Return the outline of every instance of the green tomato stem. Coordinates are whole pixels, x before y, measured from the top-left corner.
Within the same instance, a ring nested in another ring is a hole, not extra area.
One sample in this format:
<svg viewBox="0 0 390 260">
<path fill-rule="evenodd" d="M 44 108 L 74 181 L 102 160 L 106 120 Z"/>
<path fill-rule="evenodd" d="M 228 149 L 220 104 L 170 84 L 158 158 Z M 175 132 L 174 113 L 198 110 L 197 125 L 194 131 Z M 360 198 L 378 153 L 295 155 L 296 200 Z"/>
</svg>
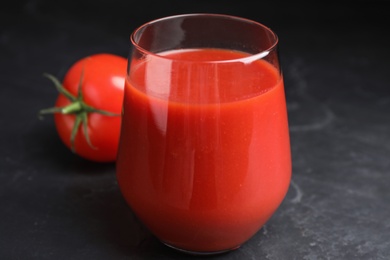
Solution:
<svg viewBox="0 0 390 260">
<path fill-rule="evenodd" d="M 90 139 L 88 132 L 88 117 L 89 113 L 98 113 L 107 116 L 120 116 L 120 114 L 114 113 L 108 111 L 95 108 L 85 103 L 83 99 L 82 92 L 82 83 L 83 79 L 84 71 L 82 71 L 78 87 L 77 97 L 72 94 L 67 90 L 64 87 L 57 78 L 50 74 L 46 73 L 43 75 L 53 82 L 54 85 L 60 94 L 65 96 L 71 103 L 63 107 L 54 107 L 40 110 L 39 115 L 51 114 L 58 113 L 66 115 L 75 115 L 75 120 L 73 126 L 70 137 L 71 149 L 75 154 L 75 141 L 78 131 L 82 126 L 84 135 L 86 141 L 91 148 L 96 149 L 93 145 Z"/>
<path fill-rule="evenodd" d="M 76 114 L 82 111 L 83 109 L 81 103 L 78 101 L 76 101 L 62 108 L 61 111 L 62 114 Z"/>
</svg>

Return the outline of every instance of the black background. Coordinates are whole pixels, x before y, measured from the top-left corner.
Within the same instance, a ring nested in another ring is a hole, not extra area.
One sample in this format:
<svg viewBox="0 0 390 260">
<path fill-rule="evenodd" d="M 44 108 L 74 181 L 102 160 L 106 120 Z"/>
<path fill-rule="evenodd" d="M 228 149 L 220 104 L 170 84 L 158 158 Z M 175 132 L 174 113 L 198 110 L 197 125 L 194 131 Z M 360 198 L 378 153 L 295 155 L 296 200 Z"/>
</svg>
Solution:
<svg viewBox="0 0 390 260">
<path fill-rule="evenodd" d="M 39 121 L 37 113 L 40 109 L 52 106 L 57 95 L 56 91 L 48 80 L 42 77 L 42 72 L 49 72 L 61 79 L 75 61 L 90 54 L 105 52 L 127 57 L 130 33 L 138 26 L 150 20 L 173 14 L 202 12 L 223 13 L 246 17 L 267 25 L 277 33 L 280 39 L 279 51 L 284 75 L 289 117 L 293 163 L 293 179 L 286 199 L 273 217 L 256 236 L 236 251 L 210 259 L 385 259 L 390 255 L 390 64 L 389 10 L 386 1 L 340 1 L 336 2 L 302 1 L 211 1 L 200 0 L 148 1 L 96 0 L 66 1 L 32 0 L 11 2 L 0 11 L 0 259 L 198 259 L 177 253 L 160 244 L 136 219 L 121 197 L 115 178 L 115 164 L 99 164 L 86 161 L 72 154 L 59 140 L 51 116 Z"/>
</svg>

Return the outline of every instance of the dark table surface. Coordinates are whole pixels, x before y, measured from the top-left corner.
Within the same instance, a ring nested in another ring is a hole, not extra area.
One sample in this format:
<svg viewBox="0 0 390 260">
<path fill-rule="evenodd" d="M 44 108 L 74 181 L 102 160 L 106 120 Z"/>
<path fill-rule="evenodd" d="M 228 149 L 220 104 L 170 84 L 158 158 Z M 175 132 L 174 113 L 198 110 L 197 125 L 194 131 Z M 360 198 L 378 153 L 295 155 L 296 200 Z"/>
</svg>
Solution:
<svg viewBox="0 0 390 260">
<path fill-rule="evenodd" d="M 390 35 L 385 20 L 389 21 L 386 1 L 356 1 L 327 4 L 316 1 L 283 3 L 279 2 L 266 3 L 245 1 L 113 1 L 66 1 L 33 0 L 11 2 L 0 11 L 0 259 L 195 259 L 199 258 L 177 253 L 159 243 L 137 220 L 122 198 L 115 179 L 115 164 L 98 164 L 84 160 L 72 154 L 61 142 L 56 133 L 52 116 L 39 121 L 36 111 L 53 105 L 57 92 L 41 73 L 48 72 L 62 78 L 70 65 L 80 58 L 94 53 L 107 52 L 127 57 L 130 33 L 138 26 L 152 19 L 179 13 L 208 12 L 232 14 L 256 20 L 267 25 L 280 36 L 280 55 L 284 73 L 290 126 L 293 173 L 290 189 L 280 208 L 264 227 L 249 241 L 238 250 L 209 259 L 389 259 L 390 255 Z"/>
</svg>

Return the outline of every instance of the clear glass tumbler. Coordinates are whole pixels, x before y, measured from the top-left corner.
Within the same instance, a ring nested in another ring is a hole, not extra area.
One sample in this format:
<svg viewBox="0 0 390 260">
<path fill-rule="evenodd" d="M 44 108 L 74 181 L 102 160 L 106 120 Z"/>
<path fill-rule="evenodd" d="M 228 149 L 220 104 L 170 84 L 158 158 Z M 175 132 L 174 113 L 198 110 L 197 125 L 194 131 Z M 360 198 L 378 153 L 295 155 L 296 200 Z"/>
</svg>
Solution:
<svg viewBox="0 0 390 260">
<path fill-rule="evenodd" d="M 235 249 L 250 239 L 270 218 L 281 204 L 289 187 L 291 175 L 291 162 L 289 132 L 283 80 L 277 52 L 278 38 L 272 30 L 256 21 L 228 15 L 199 13 L 167 17 L 149 22 L 141 26 L 132 33 L 124 100 L 121 134 L 117 162 L 117 178 L 120 189 L 126 201 L 140 220 L 162 243 L 181 251 L 197 254 L 215 254 Z"/>
</svg>

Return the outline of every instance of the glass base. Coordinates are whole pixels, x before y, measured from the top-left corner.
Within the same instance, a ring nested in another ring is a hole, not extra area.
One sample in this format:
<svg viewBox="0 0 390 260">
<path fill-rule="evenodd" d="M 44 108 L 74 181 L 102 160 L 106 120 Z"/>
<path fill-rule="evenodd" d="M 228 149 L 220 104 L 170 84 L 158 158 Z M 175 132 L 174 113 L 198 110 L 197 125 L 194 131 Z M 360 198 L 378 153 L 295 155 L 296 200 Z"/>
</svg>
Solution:
<svg viewBox="0 0 390 260">
<path fill-rule="evenodd" d="M 223 254 L 237 249 L 241 246 L 238 246 L 234 248 L 218 251 L 191 251 L 179 248 L 176 247 L 171 245 L 164 242 L 161 242 L 168 247 L 173 249 L 182 253 L 193 255 L 202 256 L 210 256 L 212 255 Z"/>
</svg>

